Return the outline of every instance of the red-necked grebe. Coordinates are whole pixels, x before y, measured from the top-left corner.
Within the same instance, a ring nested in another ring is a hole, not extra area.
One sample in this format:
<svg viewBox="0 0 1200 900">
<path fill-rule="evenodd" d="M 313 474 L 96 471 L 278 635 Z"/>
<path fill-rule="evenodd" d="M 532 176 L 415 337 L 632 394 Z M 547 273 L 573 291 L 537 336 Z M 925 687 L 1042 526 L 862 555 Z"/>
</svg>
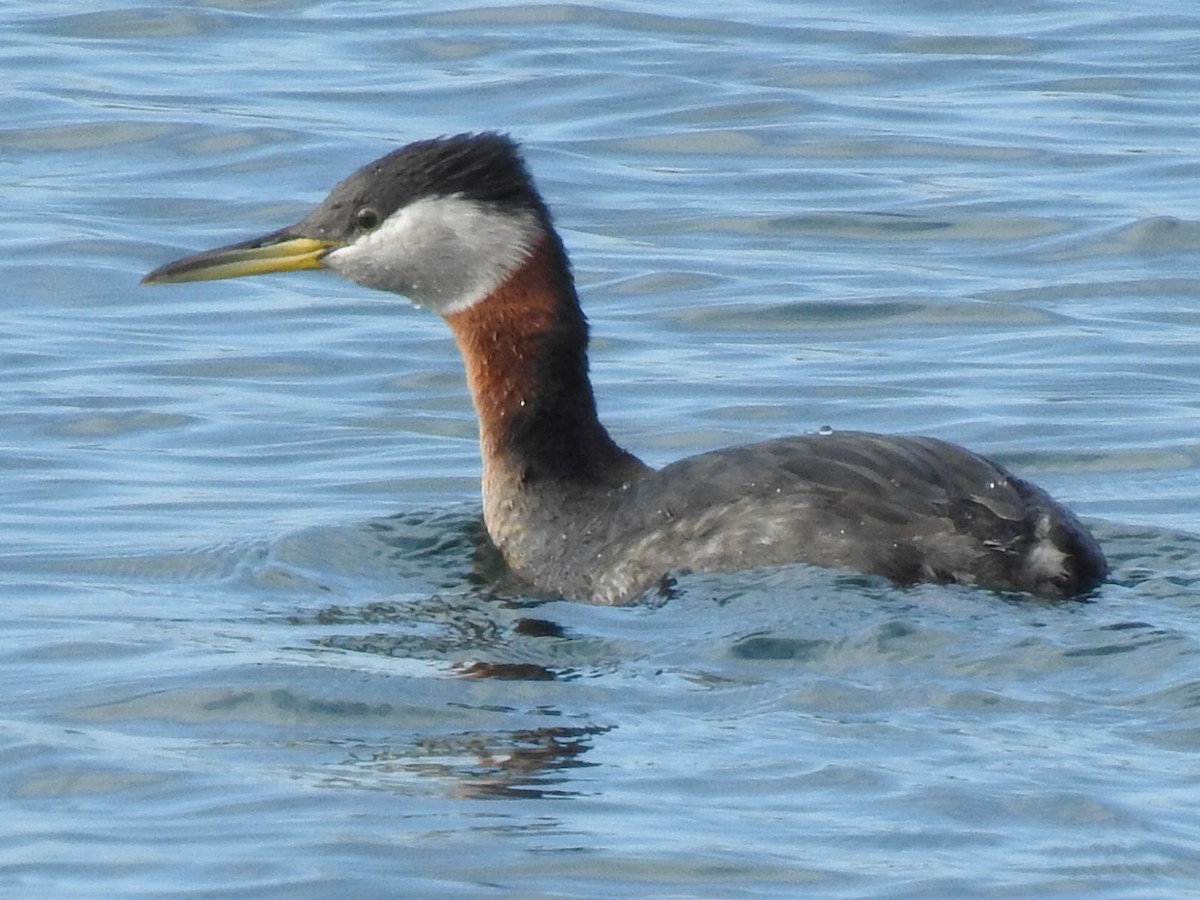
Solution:
<svg viewBox="0 0 1200 900">
<path fill-rule="evenodd" d="M 144 283 L 204 280 L 301 269 L 328 269 L 367 287 L 398 293 L 445 318 L 461 352 L 480 426 L 484 516 L 488 533 L 512 569 L 541 590 L 605 605 L 629 603 L 673 571 L 723 571 L 801 562 L 882 575 L 901 583 L 924 581 L 966 584 L 1056 598 L 1077 596 L 1096 587 L 1106 576 L 1106 561 L 1097 543 L 1076 517 L 1038 488 L 983 457 L 934 438 L 839 432 L 782 438 L 700 454 L 655 471 L 615 443 L 599 420 L 588 374 L 586 325 L 561 239 L 513 140 L 487 132 L 415 142 L 350 174 L 305 220 L 263 237 L 177 260 L 146 275 Z"/>
</svg>

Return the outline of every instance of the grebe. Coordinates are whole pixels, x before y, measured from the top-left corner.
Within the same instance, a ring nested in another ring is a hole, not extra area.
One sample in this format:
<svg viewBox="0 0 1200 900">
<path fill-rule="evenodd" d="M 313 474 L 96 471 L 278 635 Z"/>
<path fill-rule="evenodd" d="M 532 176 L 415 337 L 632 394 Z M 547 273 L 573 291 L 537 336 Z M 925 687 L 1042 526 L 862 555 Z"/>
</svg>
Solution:
<svg viewBox="0 0 1200 900">
<path fill-rule="evenodd" d="M 346 177 L 303 221 L 265 236 L 177 260 L 146 275 L 143 284 L 203 280 L 305 269 L 327 269 L 367 287 L 403 294 L 446 320 L 461 352 L 480 429 L 486 530 L 512 570 L 539 589 L 594 604 L 628 604 L 673 572 L 733 570 L 801 562 L 885 576 L 901 584 L 931 580 L 1063 599 L 1085 593 L 1102 583 L 1108 569 L 1101 548 L 1075 516 L 1040 489 L 981 456 L 935 438 L 844 432 L 789 437 L 709 452 L 654 470 L 615 443 L 599 420 L 588 374 L 586 320 L 579 304 L 566 251 L 515 143 L 505 135 L 482 132 L 416 142 L 395 150 Z"/>
</svg>

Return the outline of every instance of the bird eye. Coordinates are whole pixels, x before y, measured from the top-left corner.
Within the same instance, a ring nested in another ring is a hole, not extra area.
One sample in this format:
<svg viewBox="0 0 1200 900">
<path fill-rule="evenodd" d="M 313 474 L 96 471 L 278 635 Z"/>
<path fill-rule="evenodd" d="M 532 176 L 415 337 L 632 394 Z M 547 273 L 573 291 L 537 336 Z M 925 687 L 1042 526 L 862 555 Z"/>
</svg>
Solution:
<svg viewBox="0 0 1200 900">
<path fill-rule="evenodd" d="M 378 213 L 373 207 L 365 206 L 358 209 L 355 214 L 355 223 L 358 229 L 365 231 L 371 231 L 377 228 L 380 223 L 380 218 Z"/>
</svg>

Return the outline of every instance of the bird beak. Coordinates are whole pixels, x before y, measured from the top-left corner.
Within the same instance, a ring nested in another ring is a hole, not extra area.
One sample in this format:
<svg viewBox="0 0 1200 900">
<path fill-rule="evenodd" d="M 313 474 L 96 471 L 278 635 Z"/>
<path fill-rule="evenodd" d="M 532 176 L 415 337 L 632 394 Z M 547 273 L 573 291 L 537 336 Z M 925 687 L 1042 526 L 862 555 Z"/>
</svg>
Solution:
<svg viewBox="0 0 1200 900">
<path fill-rule="evenodd" d="M 344 245 L 340 242 L 299 236 L 286 229 L 243 242 L 181 258 L 154 270 L 142 279 L 141 284 L 159 284 L 192 281 L 225 279 L 262 274 L 323 268 L 322 258 L 330 251 Z"/>
</svg>

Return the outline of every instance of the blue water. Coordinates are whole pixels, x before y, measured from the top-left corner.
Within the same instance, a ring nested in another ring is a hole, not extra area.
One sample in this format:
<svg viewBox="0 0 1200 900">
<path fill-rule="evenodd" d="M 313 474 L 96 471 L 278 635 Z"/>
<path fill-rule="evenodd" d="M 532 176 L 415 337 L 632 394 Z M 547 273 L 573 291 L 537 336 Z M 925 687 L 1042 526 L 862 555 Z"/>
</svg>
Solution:
<svg viewBox="0 0 1200 900">
<path fill-rule="evenodd" d="M 1103 0 L 689 4 L 503 5 L 278 0 L 95 8 L 54 1 L 0 6 L 0 234 L 3 502 L 0 506 L 0 896 L 15 897 L 1161 897 L 1200 896 L 1200 353 L 1200 126 L 1200 14 L 1183 3 L 1162 14 Z M 1113 578 L 1090 602 L 1052 605 L 960 588 L 911 587 L 804 567 L 682 579 L 672 598 L 619 610 L 531 600 L 481 551 L 475 423 L 445 326 L 404 303 L 319 274 L 147 289 L 137 279 L 168 259 L 290 223 L 348 171 L 406 140 L 490 127 L 518 135 L 563 231 L 594 329 L 592 360 L 600 407 L 616 438 L 654 464 L 729 443 L 828 427 L 936 434 L 990 454 L 1045 486 L 1091 522 L 1113 562 Z"/>
</svg>

